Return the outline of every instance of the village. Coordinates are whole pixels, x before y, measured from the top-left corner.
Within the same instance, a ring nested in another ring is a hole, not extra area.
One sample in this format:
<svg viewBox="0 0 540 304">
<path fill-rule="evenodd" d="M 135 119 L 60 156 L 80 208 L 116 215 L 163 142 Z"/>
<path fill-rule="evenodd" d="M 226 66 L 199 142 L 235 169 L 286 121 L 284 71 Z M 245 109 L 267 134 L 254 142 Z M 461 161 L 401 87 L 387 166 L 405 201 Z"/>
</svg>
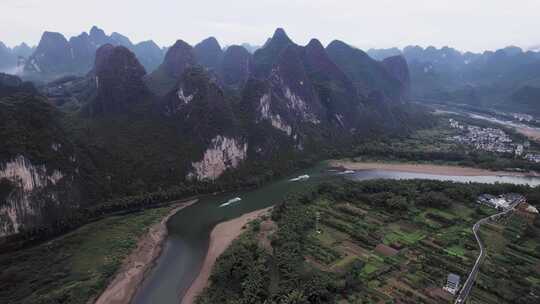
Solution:
<svg viewBox="0 0 540 304">
<path fill-rule="evenodd" d="M 497 128 L 484 128 L 476 126 L 464 124 L 454 119 L 449 119 L 450 127 L 462 131 L 461 134 L 450 137 L 449 140 L 451 141 L 470 146 L 477 150 L 497 153 L 512 154 L 516 157 L 519 157 L 531 162 L 540 163 L 540 154 L 531 152 L 526 152 L 526 150 L 530 148 L 530 142 L 526 141 L 522 143 L 515 143 L 509 135 L 501 129 Z"/>
</svg>

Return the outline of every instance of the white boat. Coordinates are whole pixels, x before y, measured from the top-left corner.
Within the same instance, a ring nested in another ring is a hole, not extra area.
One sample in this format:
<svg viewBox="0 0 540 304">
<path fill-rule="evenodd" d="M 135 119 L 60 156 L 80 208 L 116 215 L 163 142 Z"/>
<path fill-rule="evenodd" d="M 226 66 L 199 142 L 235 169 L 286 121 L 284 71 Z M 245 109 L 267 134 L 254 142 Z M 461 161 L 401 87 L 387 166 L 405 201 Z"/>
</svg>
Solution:
<svg viewBox="0 0 540 304">
<path fill-rule="evenodd" d="M 352 170 L 345 170 L 347 171 L 343 171 L 338 174 L 341 174 L 343 175 L 348 174 L 353 174 L 356 172 Z"/>
<path fill-rule="evenodd" d="M 309 179 L 311 177 L 308 175 L 303 175 L 299 176 L 290 180 L 291 181 L 301 181 Z"/>
<path fill-rule="evenodd" d="M 237 197 L 232 199 L 231 199 L 227 201 L 227 202 L 220 205 L 219 207 L 225 207 L 230 205 L 234 203 L 243 200 L 239 197 Z"/>
</svg>

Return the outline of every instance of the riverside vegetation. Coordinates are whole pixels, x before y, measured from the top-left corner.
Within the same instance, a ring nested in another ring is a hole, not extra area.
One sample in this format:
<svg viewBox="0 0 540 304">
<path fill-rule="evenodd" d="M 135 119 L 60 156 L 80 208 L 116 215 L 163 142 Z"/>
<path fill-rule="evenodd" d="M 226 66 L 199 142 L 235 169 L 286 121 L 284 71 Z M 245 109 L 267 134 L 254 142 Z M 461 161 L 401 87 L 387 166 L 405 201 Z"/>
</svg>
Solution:
<svg viewBox="0 0 540 304">
<path fill-rule="evenodd" d="M 452 115 L 439 115 L 431 127 L 423 128 L 397 138 L 382 138 L 376 141 L 368 141 L 357 145 L 352 153 L 357 161 L 384 161 L 430 163 L 471 167 L 500 171 L 540 171 L 540 164 L 531 162 L 511 154 L 505 153 L 498 153 L 476 150 L 468 146 L 454 142 L 448 139 L 457 134 L 456 130 L 451 128 L 447 119 L 452 118 L 464 123 L 485 128 L 492 127 L 502 129 L 511 137 L 513 141 L 521 143 L 527 141 L 525 137 L 508 128 L 503 128 L 499 125 L 481 120 Z M 532 152 L 540 150 L 540 143 L 530 142 Z"/>
<path fill-rule="evenodd" d="M 88 224 L 68 234 L 37 246 L 0 255 L 0 266 L 2 270 L 0 277 L 0 303 L 18 303 L 39 304 L 64 303 L 83 304 L 95 297 L 102 291 L 121 265 L 125 257 L 136 247 L 138 239 L 147 232 L 149 227 L 158 222 L 175 207 L 162 207 L 122 216 L 114 216 Z"/>
<path fill-rule="evenodd" d="M 275 207 L 270 219 L 253 223 L 250 227 L 224 254 L 217 262 L 210 279 L 210 285 L 198 299 L 199 304 L 224 303 L 451 303 L 451 298 L 442 290 L 449 272 L 460 274 L 464 280 L 479 252 L 471 230 L 472 225 L 479 219 L 497 211 L 475 203 L 477 195 L 484 193 L 499 194 L 509 192 L 526 193 L 530 203 L 540 204 L 539 190 L 530 187 L 501 184 L 467 184 L 420 180 L 398 181 L 374 180 L 373 181 L 324 183 L 312 191 L 291 196 Z M 540 239 L 533 236 L 540 231 L 540 219 L 534 221 L 510 226 L 508 236 L 525 231 L 530 231 L 515 244 L 508 242 L 499 245 L 503 249 L 509 246 L 515 248 L 502 258 L 498 254 L 491 258 L 480 278 L 481 295 L 474 297 L 476 303 L 530 303 L 538 300 L 540 288 L 540 261 L 532 248 L 540 245 Z M 520 263 L 510 273 L 493 280 L 493 268 Z M 278 229 L 268 230 L 268 221 L 274 222 Z"/>
</svg>

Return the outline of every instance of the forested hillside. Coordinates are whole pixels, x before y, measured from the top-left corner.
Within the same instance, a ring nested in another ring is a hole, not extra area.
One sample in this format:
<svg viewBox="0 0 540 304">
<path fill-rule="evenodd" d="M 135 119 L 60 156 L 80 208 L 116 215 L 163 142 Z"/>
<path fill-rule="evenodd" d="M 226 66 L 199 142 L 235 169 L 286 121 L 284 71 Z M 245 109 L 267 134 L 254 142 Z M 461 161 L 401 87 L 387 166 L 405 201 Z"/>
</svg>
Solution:
<svg viewBox="0 0 540 304">
<path fill-rule="evenodd" d="M 0 161 L 3 203 L 0 212 L 5 221 L 0 234 L 14 238 L 36 240 L 59 233 L 106 213 L 134 210 L 170 199 L 201 193 L 254 186 L 325 158 L 344 155 L 356 144 L 377 136 L 401 136 L 415 129 L 431 125 L 431 118 L 422 110 L 408 104 L 408 70 L 401 60 L 379 62 L 368 58 L 344 43 L 339 42 L 340 51 L 326 50 L 316 38 L 305 47 L 296 44 L 279 28 L 266 45 L 252 55 L 239 46 L 229 48 L 224 54 L 215 39 L 206 40 L 194 48 L 180 40 L 168 50 L 161 65 L 149 75 L 129 44 L 118 35 L 107 36 L 95 28 L 90 35 L 104 43 L 96 52 L 92 68 L 85 76 L 63 78 L 36 90 L 16 77 L 3 76 L 0 112 L 5 118 L 0 123 L 1 139 L 4 145 Z M 35 52 L 70 47 L 58 34 L 47 34 L 51 39 Z M 344 61 L 358 62 L 352 70 L 342 70 Z M 112 36 L 118 44 L 127 46 L 108 44 Z M 63 66 L 52 63 L 57 70 Z"/>
</svg>

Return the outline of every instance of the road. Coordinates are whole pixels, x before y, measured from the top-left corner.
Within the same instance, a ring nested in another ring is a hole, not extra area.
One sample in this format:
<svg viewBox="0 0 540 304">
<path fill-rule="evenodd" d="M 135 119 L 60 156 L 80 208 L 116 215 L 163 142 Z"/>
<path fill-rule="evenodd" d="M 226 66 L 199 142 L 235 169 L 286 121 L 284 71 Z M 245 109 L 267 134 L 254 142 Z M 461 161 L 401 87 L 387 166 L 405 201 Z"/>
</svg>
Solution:
<svg viewBox="0 0 540 304">
<path fill-rule="evenodd" d="M 484 218 L 480 220 L 474 224 L 472 230 L 476 239 L 480 249 L 480 253 L 468 277 L 459 293 L 459 294 L 455 301 L 455 304 L 463 304 L 466 300 L 470 293 L 474 285 L 481 264 L 485 256 L 486 252 L 485 248 L 479 236 L 478 231 L 481 225 L 493 219 L 494 220 L 501 216 L 512 212 L 518 203 L 515 203 L 506 210 L 491 216 Z"/>
</svg>

